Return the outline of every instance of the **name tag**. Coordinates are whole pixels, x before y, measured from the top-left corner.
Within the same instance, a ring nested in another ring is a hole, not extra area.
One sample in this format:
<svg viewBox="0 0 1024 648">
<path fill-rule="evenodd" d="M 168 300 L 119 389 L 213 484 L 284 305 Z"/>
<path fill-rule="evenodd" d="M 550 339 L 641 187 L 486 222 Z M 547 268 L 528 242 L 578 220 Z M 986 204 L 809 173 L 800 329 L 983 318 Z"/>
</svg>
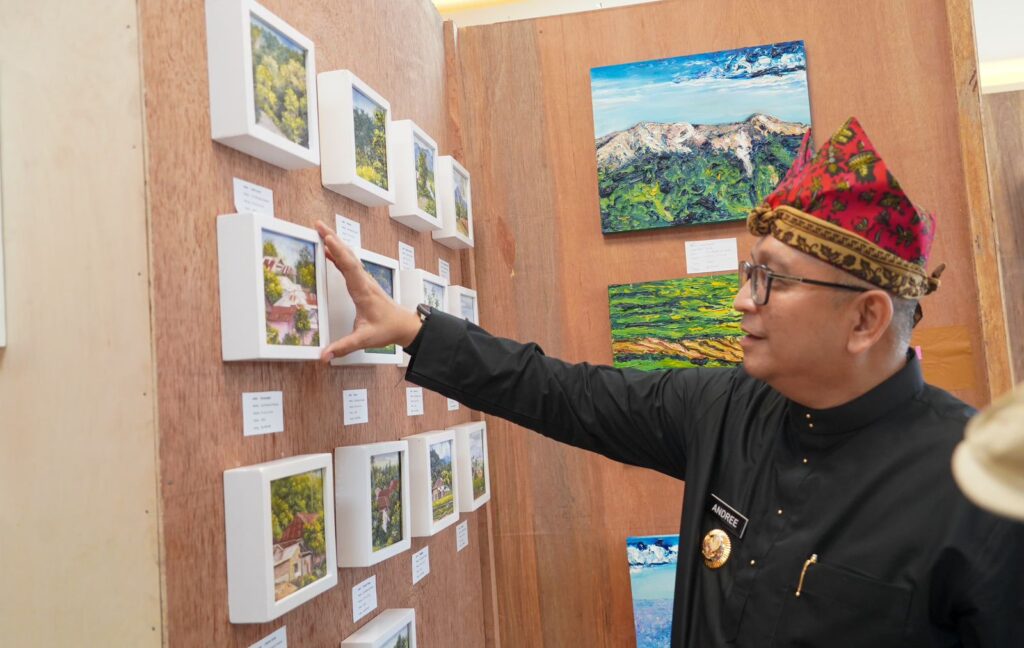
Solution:
<svg viewBox="0 0 1024 648">
<path fill-rule="evenodd" d="M 710 512 L 716 517 L 731 531 L 739 538 L 742 539 L 748 523 L 748 518 L 744 516 L 720 498 L 712 493 L 711 493 Z"/>
</svg>

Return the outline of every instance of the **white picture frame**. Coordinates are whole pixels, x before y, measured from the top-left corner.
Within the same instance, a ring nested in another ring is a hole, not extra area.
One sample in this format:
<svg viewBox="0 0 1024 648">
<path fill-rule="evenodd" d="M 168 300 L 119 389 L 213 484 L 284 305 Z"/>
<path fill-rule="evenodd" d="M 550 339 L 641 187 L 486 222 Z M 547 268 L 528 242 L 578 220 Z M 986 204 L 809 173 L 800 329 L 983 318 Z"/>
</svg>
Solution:
<svg viewBox="0 0 1024 648">
<path fill-rule="evenodd" d="M 230 623 L 265 623 L 279 617 L 336 585 L 338 579 L 335 546 L 335 511 L 333 499 L 332 458 L 329 453 L 297 456 L 228 470 L 223 474 L 229 608 Z M 311 494 L 322 488 L 322 509 L 318 511 L 295 511 L 285 498 L 279 498 L 281 510 L 275 512 L 274 493 L 279 483 L 284 493 L 304 488 Z M 322 521 L 322 550 L 316 550 L 320 541 L 316 529 L 318 516 Z M 280 519 L 290 514 L 287 527 L 281 528 Z M 311 575 L 315 580 L 301 585 Z"/>
<path fill-rule="evenodd" d="M 207 57 L 212 140 L 287 170 L 315 167 L 320 163 L 320 144 L 316 81 L 316 56 L 314 43 L 282 19 L 252 0 L 206 0 Z M 301 80 L 290 84 L 280 79 L 276 84 L 272 71 L 300 64 L 304 65 L 304 74 L 294 76 Z M 274 61 L 274 66 L 261 64 L 266 57 Z M 259 40 L 254 42 L 255 28 L 259 30 Z M 285 57 L 291 57 L 283 65 L 278 62 Z M 297 96 L 299 102 L 294 105 L 290 99 Z"/>
<path fill-rule="evenodd" d="M 321 73 L 318 78 L 318 106 L 320 118 L 321 156 L 321 179 L 323 187 L 371 207 L 395 204 L 395 196 L 393 166 L 390 159 L 391 111 L 389 102 L 349 70 L 335 70 Z M 362 114 L 361 118 L 373 121 L 382 113 L 385 142 L 380 152 L 373 151 L 372 144 L 359 135 L 363 130 L 356 127 L 357 110 Z M 358 147 L 373 152 L 378 159 L 383 154 L 383 170 L 370 168 L 360 171 Z M 373 110 L 373 117 L 366 111 Z"/>
<path fill-rule="evenodd" d="M 390 218 L 416 231 L 434 231 L 441 228 L 440 212 L 437 203 L 437 172 L 438 146 L 432 138 L 411 120 L 392 121 L 389 137 L 390 152 L 389 157 L 395 183 L 395 203 L 389 207 Z M 422 174 L 424 188 L 421 196 L 420 183 Z"/>
<path fill-rule="evenodd" d="M 383 611 L 367 624 L 342 641 L 341 648 L 394 648 L 398 643 L 398 634 L 405 631 L 408 648 L 417 648 L 415 610 L 411 608 L 394 608 Z"/>
<path fill-rule="evenodd" d="M 412 531 L 413 537 L 429 537 L 457 522 L 460 515 L 458 500 L 458 471 L 455 434 L 451 429 L 421 433 L 405 437 L 409 445 L 410 500 Z M 447 478 L 444 474 L 447 463 Z"/>
<path fill-rule="evenodd" d="M 345 279 L 341 272 L 332 264 L 328 264 L 327 273 L 327 296 L 331 343 L 352 333 L 356 314 L 355 305 L 347 290 Z M 401 284 L 399 262 L 395 259 L 360 248 L 353 248 L 353 251 L 363 264 L 368 273 L 376 279 L 383 289 L 388 293 L 386 275 L 390 275 L 390 297 L 396 301 L 400 300 Z M 330 363 L 335 366 L 400 365 L 404 355 L 401 345 L 394 345 L 391 349 L 369 349 L 359 350 L 339 358 L 333 358 Z"/>
<path fill-rule="evenodd" d="M 326 305 L 327 290 L 325 254 L 321 240 L 315 230 L 262 214 L 221 214 L 217 220 L 222 355 L 223 361 L 274 360 L 318 360 L 325 343 L 330 337 Z M 265 256 L 268 241 L 273 246 L 275 255 Z M 266 277 L 267 271 L 276 277 L 272 285 Z M 315 265 L 311 277 L 309 269 L 309 256 Z M 311 278 L 315 276 L 315 285 L 310 289 Z"/>
<path fill-rule="evenodd" d="M 437 186 L 438 206 L 441 218 L 441 229 L 432 232 L 433 239 L 449 248 L 456 249 L 472 248 L 474 244 L 472 206 L 471 177 L 467 170 L 451 156 L 439 156 L 436 177 Z M 465 224 L 460 228 L 460 208 L 465 211 Z"/>
<path fill-rule="evenodd" d="M 476 325 L 480 325 L 479 314 L 478 294 L 475 290 L 462 286 L 452 285 L 448 287 L 447 296 L 447 305 L 446 312 L 453 315 L 460 317 Z"/>
<path fill-rule="evenodd" d="M 334 452 L 336 518 L 345 521 L 336 527 L 338 560 L 339 567 L 369 567 L 410 549 L 411 543 L 411 523 L 409 507 L 409 472 L 408 444 L 405 440 L 339 447 Z M 373 482 L 387 479 L 388 483 L 375 486 Z M 394 531 L 396 523 L 401 525 L 397 537 Z M 399 504 L 400 516 L 393 509 L 395 504 Z M 398 476 L 393 475 L 397 464 Z"/>
<path fill-rule="evenodd" d="M 421 303 L 425 303 L 439 310 L 447 312 L 449 282 L 440 276 L 421 269 L 400 270 L 401 296 L 399 302 L 403 307 L 413 310 Z"/>
<path fill-rule="evenodd" d="M 450 428 L 456 436 L 457 463 L 459 490 L 459 504 L 461 512 L 466 513 L 474 511 L 490 500 L 491 494 L 491 486 L 489 476 L 489 460 L 486 421 L 477 421 L 456 425 Z M 482 466 L 475 465 L 482 460 Z M 482 485 L 476 482 L 482 478 Z M 483 471 L 478 475 L 475 470 Z"/>
</svg>

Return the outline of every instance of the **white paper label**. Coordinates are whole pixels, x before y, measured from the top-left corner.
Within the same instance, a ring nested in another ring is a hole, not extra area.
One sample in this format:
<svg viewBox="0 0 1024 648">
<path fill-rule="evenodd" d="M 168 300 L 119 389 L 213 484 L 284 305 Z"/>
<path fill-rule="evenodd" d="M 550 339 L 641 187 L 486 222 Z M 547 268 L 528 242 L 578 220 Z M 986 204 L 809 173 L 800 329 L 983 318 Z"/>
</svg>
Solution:
<svg viewBox="0 0 1024 648">
<path fill-rule="evenodd" d="M 428 575 L 430 570 L 429 561 L 429 546 L 428 546 L 413 554 L 412 559 L 412 582 L 414 585 Z"/>
<path fill-rule="evenodd" d="M 407 416 L 418 416 L 424 414 L 424 404 L 423 389 L 420 387 L 406 387 L 407 411 Z"/>
<path fill-rule="evenodd" d="M 361 249 L 361 227 L 360 223 L 336 213 L 336 231 L 341 241 L 351 248 L 357 249 Z"/>
<path fill-rule="evenodd" d="M 283 432 L 284 428 L 283 419 L 283 392 L 279 391 L 242 393 L 243 421 L 243 436 L 252 436 L 273 433 Z"/>
<path fill-rule="evenodd" d="M 357 621 L 372 611 L 377 608 L 376 575 L 371 577 L 359 583 L 352 588 L 353 606 L 353 622 Z"/>
<path fill-rule="evenodd" d="M 439 259 L 438 266 L 438 275 L 442 278 L 449 282 L 451 281 L 451 277 L 450 264 L 446 261 L 442 259 Z"/>
<path fill-rule="evenodd" d="M 458 410 L 460 406 L 459 402 L 453 399 L 447 398 L 447 407 L 448 411 L 453 411 Z"/>
<path fill-rule="evenodd" d="M 234 202 L 235 208 L 238 213 L 256 213 L 274 216 L 273 195 L 272 190 L 237 178 L 233 178 Z"/>
<path fill-rule="evenodd" d="M 401 270 L 410 270 L 415 269 L 415 249 L 411 246 L 405 243 L 399 242 L 398 247 L 399 262 Z"/>
<path fill-rule="evenodd" d="M 368 408 L 367 389 L 355 389 L 351 390 L 343 390 L 344 420 L 344 425 L 352 425 L 368 423 Z"/>
<path fill-rule="evenodd" d="M 457 551 L 461 551 L 469 545 L 469 540 L 468 521 L 463 521 L 456 526 L 456 545 Z"/>
<path fill-rule="evenodd" d="M 738 270 L 738 251 L 736 238 L 728 238 L 702 241 L 691 241 L 685 243 L 685 252 L 688 274 Z"/>
<path fill-rule="evenodd" d="M 286 648 L 287 646 L 286 626 L 282 626 L 282 627 L 250 646 L 250 648 Z"/>
</svg>

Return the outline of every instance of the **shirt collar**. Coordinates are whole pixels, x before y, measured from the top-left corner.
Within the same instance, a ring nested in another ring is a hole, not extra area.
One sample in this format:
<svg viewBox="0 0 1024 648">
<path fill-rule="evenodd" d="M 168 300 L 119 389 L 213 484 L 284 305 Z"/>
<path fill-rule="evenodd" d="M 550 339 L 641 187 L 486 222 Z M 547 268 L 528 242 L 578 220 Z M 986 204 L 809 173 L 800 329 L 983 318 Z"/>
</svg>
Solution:
<svg viewBox="0 0 1024 648">
<path fill-rule="evenodd" d="M 906 365 L 889 378 L 864 394 L 844 404 L 828 409 L 812 409 L 789 400 L 789 419 L 794 428 L 803 434 L 843 434 L 862 428 L 879 419 L 918 394 L 923 388 L 924 382 L 920 364 L 913 350 L 908 350 Z"/>
</svg>

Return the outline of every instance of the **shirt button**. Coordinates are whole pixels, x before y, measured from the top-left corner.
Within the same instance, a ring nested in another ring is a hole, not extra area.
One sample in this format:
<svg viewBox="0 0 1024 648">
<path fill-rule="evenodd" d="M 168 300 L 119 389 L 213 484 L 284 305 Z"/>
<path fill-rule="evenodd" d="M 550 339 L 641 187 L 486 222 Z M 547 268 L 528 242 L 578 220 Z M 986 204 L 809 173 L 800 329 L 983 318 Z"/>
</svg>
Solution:
<svg viewBox="0 0 1024 648">
<path fill-rule="evenodd" d="M 783 514 L 783 510 L 782 509 L 778 509 L 777 512 L 777 514 L 781 516 Z"/>
<path fill-rule="evenodd" d="M 814 428 L 814 424 L 813 423 L 809 423 L 808 425 L 809 429 L 813 429 Z"/>
<path fill-rule="evenodd" d="M 802 463 L 804 464 L 808 464 L 808 458 L 803 458 Z"/>
<path fill-rule="evenodd" d="M 752 559 L 750 562 L 751 567 L 752 566 L 756 565 L 756 560 Z"/>
<path fill-rule="evenodd" d="M 809 413 L 805 415 L 806 417 L 806 419 L 810 420 L 812 418 L 810 413 L 809 415 Z"/>
</svg>

